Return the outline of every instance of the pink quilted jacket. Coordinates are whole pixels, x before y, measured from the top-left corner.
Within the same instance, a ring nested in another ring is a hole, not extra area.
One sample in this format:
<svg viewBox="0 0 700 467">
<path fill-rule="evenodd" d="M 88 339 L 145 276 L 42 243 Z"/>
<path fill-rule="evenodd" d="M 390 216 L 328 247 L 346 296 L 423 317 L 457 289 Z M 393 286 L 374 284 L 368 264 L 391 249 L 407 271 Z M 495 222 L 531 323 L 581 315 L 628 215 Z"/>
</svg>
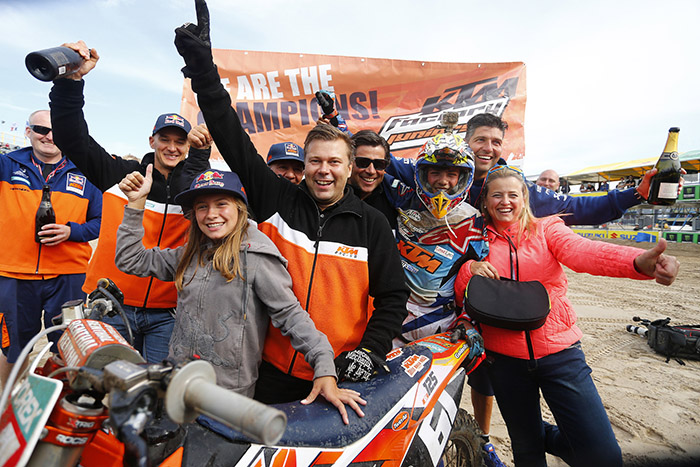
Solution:
<svg viewBox="0 0 700 467">
<path fill-rule="evenodd" d="M 551 305 L 551 311 L 544 325 L 538 329 L 530 332 L 533 346 L 534 358 L 541 358 L 565 349 L 580 339 L 583 332 L 575 325 L 576 315 L 566 295 L 568 282 L 561 264 L 575 271 L 610 277 L 623 277 L 642 280 L 651 278 L 636 271 L 633 264 L 633 259 L 645 250 L 590 240 L 580 236 L 567 227 L 559 217 L 554 216 L 535 220 L 537 227 L 536 234 L 517 243 L 518 224 L 512 225 L 500 235 L 489 227 L 487 233 L 490 246 L 489 254 L 485 259 L 495 266 L 502 277 L 511 277 L 510 246 L 504 235 L 508 235 L 516 249 L 521 281 L 537 280 L 543 283 L 549 294 Z M 487 350 L 522 359 L 530 358 L 524 332 L 508 330 L 482 325 L 482 334 Z M 458 305 L 462 305 L 467 284 L 471 276 L 470 266 L 473 261 L 468 261 L 461 269 L 456 279 L 455 290 Z"/>
</svg>

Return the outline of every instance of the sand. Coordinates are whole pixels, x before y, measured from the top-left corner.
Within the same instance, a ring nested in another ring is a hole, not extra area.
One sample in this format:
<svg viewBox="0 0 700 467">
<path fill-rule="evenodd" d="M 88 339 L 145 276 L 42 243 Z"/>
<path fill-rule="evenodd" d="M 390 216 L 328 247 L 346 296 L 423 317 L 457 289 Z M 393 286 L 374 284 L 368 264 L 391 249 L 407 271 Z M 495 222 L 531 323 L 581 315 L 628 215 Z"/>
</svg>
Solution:
<svg viewBox="0 0 700 467">
<path fill-rule="evenodd" d="M 656 353 L 647 345 L 646 338 L 626 332 L 626 324 L 634 324 L 632 316 L 653 319 L 671 317 L 671 324 L 700 324 L 700 244 L 670 244 L 667 253 L 677 257 L 681 264 L 681 270 L 674 285 L 667 287 L 648 281 L 596 277 L 567 270 L 569 282 L 569 296 L 578 315 L 578 325 L 584 333 L 582 341 L 588 364 L 592 367 L 594 380 L 609 416 L 617 439 L 621 447 L 625 466 L 700 466 L 700 361 L 686 360 L 684 366 L 672 360 L 667 364 L 664 357 Z M 501 459 L 509 466 L 513 466 L 509 437 L 504 423 L 496 407 L 493 416 L 491 438 Z M 649 249 L 653 244 L 611 240 L 611 242 Z M 557 467 L 567 465 L 558 458 L 548 455 L 548 465 Z M 469 390 L 465 387 L 462 406 L 470 412 Z M 543 414 L 548 421 L 555 422 L 543 401 Z"/>
</svg>

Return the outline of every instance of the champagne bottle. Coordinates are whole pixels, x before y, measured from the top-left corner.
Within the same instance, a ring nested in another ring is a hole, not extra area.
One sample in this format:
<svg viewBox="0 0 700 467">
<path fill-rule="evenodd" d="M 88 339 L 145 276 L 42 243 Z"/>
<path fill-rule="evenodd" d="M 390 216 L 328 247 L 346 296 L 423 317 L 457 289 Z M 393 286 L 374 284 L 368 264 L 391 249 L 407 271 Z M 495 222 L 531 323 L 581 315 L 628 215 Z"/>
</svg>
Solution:
<svg viewBox="0 0 700 467">
<path fill-rule="evenodd" d="M 40 243 L 41 238 L 38 234 L 44 225 L 56 223 L 55 213 L 51 201 L 51 190 L 50 186 L 45 184 L 43 188 L 41 201 L 35 217 L 35 242 Z"/>
<path fill-rule="evenodd" d="M 674 205 L 678 196 L 678 187 L 681 175 L 681 165 L 679 159 L 677 150 L 678 144 L 678 137 L 680 129 L 676 127 L 670 128 L 665 148 L 655 166 L 658 171 L 652 178 L 647 203 L 655 205 Z"/>
<path fill-rule="evenodd" d="M 25 59 L 25 64 L 29 72 L 36 78 L 42 81 L 51 81 L 73 73 L 81 67 L 83 60 L 80 54 L 69 48 L 65 47 L 55 47 L 29 53 Z"/>
</svg>

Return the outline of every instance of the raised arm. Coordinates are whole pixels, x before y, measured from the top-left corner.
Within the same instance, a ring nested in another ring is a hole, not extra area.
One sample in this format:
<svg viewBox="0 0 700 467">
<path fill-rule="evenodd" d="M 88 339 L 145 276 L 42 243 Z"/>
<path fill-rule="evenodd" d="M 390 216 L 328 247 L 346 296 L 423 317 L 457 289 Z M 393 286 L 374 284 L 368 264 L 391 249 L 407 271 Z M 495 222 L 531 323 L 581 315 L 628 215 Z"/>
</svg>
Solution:
<svg viewBox="0 0 700 467">
<path fill-rule="evenodd" d="M 139 162 L 114 158 L 89 135 L 88 127 L 83 114 L 84 99 L 83 95 L 84 83 L 82 77 L 95 67 L 99 57 L 95 49 L 88 49 L 84 42 L 80 41 L 76 43 L 68 43 L 63 45 L 79 52 L 85 61 L 77 72 L 64 78 L 56 80 L 49 95 L 54 142 L 59 148 L 98 189 L 103 192 L 116 184 L 128 173 L 139 168 Z"/>
<path fill-rule="evenodd" d="M 190 78 L 209 131 L 222 156 L 231 169 L 237 173 L 246 188 L 250 206 L 262 220 L 276 210 L 277 200 L 290 185 L 279 179 L 267 166 L 243 128 L 236 112 L 232 109 L 230 95 L 223 86 L 213 60 L 209 35 L 209 17 L 206 3 L 202 0 L 195 0 L 198 24 L 187 23 L 175 30 L 175 44 L 179 54 L 183 57 L 186 65 L 182 70 L 185 77 Z"/>
</svg>

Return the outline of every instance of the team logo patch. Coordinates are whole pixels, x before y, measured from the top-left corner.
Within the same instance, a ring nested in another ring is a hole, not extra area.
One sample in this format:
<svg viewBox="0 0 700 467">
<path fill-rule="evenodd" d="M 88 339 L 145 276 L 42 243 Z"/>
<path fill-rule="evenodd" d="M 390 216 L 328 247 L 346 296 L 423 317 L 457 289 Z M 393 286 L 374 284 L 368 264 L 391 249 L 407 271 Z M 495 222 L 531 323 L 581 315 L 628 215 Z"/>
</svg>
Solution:
<svg viewBox="0 0 700 467">
<path fill-rule="evenodd" d="M 174 115 L 169 115 L 165 117 L 164 122 L 164 124 L 168 125 L 169 124 L 173 124 L 184 128 L 184 119 L 179 116 L 180 115 L 172 114 Z"/>
<path fill-rule="evenodd" d="M 299 154 L 298 150 L 296 145 L 291 143 L 285 143 L 285 151 L 286 155 L 298 156 Z"/>
<path fill-rule="evenodd" d="M 82 175 L 71 173 L 69 173 L 66 184 L 66 191 L 73 192 L 81 196 L 83 196 L 86 183 L 86 177 Z"/>
<path fill-rule="evenodd" d="M 220 172 L 211 170 L 203 173 L 197 177 L 195 184 L 193 188 L 214 187 L 224 187 L 224 183 L 218 180 L 223 180 L 224 176 Z"/>
<path fill-rule="evenodd" d="M 14 171 L 11 176 L 11 181 L 14 182 L 19 182 L 24 184 L 28 186 L 31 186 L 26 170 L 24 168 L 20 168 L 20 169 Z"/>
</svg>

